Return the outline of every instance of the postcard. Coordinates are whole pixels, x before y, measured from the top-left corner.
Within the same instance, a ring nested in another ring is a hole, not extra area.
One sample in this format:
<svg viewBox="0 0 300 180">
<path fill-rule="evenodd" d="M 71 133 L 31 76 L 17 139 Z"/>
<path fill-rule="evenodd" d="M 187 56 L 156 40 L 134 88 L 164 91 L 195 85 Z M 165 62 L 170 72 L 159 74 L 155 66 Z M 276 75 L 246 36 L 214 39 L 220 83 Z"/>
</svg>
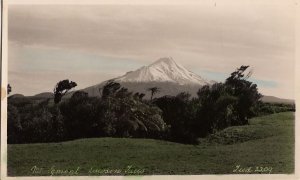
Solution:
<svg viewBox="0 0 300 180">
<path fill-rule="evenodd" d="M 12 0 L 3 2 L 2 10 L 2 36 L 1 127 L 1 178 L 6 179 L 34 178 L 55 179 L 61 177 L 68 179 L 87 179 L 91 178 L 108 179 L 136 178 L 147 179 L 165 178 L 178 179 L 225 179 L 297 179 L 297 125 L 296 116 L 297 83 L 297 40 L 297 9 L 299 5 L 297 1 L 250 0 L 156 1 L 145 0 L 55 1 Z"/>
</svg>

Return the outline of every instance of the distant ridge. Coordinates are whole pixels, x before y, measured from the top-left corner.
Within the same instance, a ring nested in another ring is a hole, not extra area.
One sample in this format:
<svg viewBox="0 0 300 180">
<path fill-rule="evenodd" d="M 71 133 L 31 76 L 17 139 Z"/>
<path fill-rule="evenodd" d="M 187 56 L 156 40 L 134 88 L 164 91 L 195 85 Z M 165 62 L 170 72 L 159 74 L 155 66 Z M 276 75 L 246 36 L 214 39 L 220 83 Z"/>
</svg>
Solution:
<svg viewBox="0 0 300 180">
<path fill-rule="evenodd" d="M 40 93 L 33 96 L 31 97 L 40 98 L 53 98 L 54 94 L 51 92 L 42 92 L 44 93 Z"/>
<path fill-rule="evenodd" d="M 22 98 L 26 97 L 22 94 L 14 94 L 12 95 L 11 95 L 7 98 Z"/>
<path fill-rule="evenodd" d="M 263 102 L 276 103 L 292 104 L 296 102 L 295 101 L 291 99 L 286 99 L 280 98 L 273 96 L 265 96 L 267 95 L 263 96 L 261 99 Z"/>
</svg>

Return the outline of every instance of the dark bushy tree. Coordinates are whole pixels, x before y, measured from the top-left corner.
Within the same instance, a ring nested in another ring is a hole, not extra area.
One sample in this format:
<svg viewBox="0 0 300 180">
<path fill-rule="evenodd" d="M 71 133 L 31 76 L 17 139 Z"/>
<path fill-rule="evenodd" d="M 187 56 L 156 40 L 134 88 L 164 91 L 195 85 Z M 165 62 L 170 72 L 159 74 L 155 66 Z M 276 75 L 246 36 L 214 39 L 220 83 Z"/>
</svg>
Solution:
<svg viewBox="0 0 300 180">
<path fill-rule="evenodd" d="M 24 143 L 43 142 L 47 142 L 60 141 L 64 140 L 63 123 L 62 117 L 58 109 L 54 106 L 50 106 L 44 101 L 37 100 L 33 100 L 27 97 L 23 97 L 19 98 L 9 97 L 8 100 L 8 143 Z"/>
<path fill-rule="evenodd" d="M 26 109 L 26 113 L 23 113 L 21 117 L 22 118 L 21 123 L 22 127 L 22 131 L 21 138 L 23 143 L 42 142 L 47 142 L 51 141 L 52 137 L 52 134 L 50 134 L 52 127 L 52 114 L 46 108 L 42 108 L 37 105 L 31 105 L 33 106 L 28 106 Z"/>
<path fill-rule="evenodd" d="M 138 92 L 134 94 L 134 98 L 139 98 L 137 99 L 142 100 L 145 95 L 144 93 L 138 93 Z"/>
<path fill-rule="evenodd" d="M 108 81 L 104 87 L 102 89 L 102 99 L 105 99 L 111 96 L 115 95 L 115 94 L 121 87 L 121 85 L 120 84 L 113 81 Z"/>
<path fill-rule="evenodd" d="M 134 95 L 126 89 L 121 87 L 120 83 L 112 82 L 108 82 L 103 89 L 102 95 L 102 99 L 104 104 L 104 108 L 103 118 L 106 122 L 106 129 L 110 134 L 114 134 L 120 137 L 158 137 L 166 129 L 165 124 L 161 116 L 161 111 L 156 107 L 147 104 L 142 101 L 143 94 L 136 94 Z"/>
<path fill-rule="evenodd" d="M 251 70 L 247 75 L 245 75 L 245 71 L 250 67 L 248 66 L 242 66 L 232 73 L 231 72 L 231 76 L 226 79 L 225 84 L 228 90 L 231 95 L 237 97 L 238 102 L 236 103 L 234 108 L 236 109 L 237 117 L 236 121 L 232 124 L 235 125 L 241 125 L 248 124 L 248 120 L 251 115 L 251 110 L 259 101 L 262 96 L 258 91 L 257 86 L 257 85 L 247 80 L 251 75 L 252 74 Z"/>
<path fill-rule="evenodd" d="M 64 102 L 60 105 L 60 110 L 62 115 L 64 119 L 65 130 L 66 136 L 69 139 L 88 137 L 92 137 L 94 132 L 92 128 L 95 120 L 95 105 L 93 101 L 93 98 L 89 98 L 87 93 L 82 91 L 76 91 L 69 100 L 68 100 Z"/>
<path fill-rule="evenodd" d="M 200 89 L 197 94 L 198 94 L 199 107 L 197 113 L 197 119 L 194 127 L 198 129 L 197 134 L 198 136 L 203 137 L 209 134 L 213 133 L 218 130 L 224 129 L 232 124 L 233 119 L 235 119 L 234 114 L 234 107 L 236 103 L 236 98 L 228 93 L 226 86 L 222 83 L 217 83 L 211 86 L 205 86 Z"/>
<path fill-rule="evenodd" d="M 113 81 L 108 81 L 106 85 L 100 90 L 101 97 L 88 97 L 87 93 L 82 91 L 78 91 L 73 94 L 71 98 L 59 103 L 64 95 L 71 89 L 78 85 L 74 82 L 67 80 L 60 81 L 56 86 L 54 90 L 54 105 L 49 102 L 49 99 L 45 101 L 36 100 L 24 97 L 22 98 L 8 98 L 8 143 L 23 143 L 60 141 L 77 138 L 96 137 L 110 136 L 119 137 L 137 137 L 165 139 L 183 143 L 197 143 L 197 137 L 203 137 L 232 125 L 243 125 L 247 124 L 250 117 L 263 113 L 271 113 L 292 110 L 296 110 L 294 106 L 266 104 L 259 101 L 262 96 L 258 93 L 257 86 L 248 80 L 252 72 L 246 74 L 247 66 L 241 66 L 228 77 L 224 83 L 219 83 L 209 86 L 204 86 L 198 90 L 198 98 L 191 98 L 190 93 L 180 93 L 176 96 L 166 96 L 153 99 L 153 96 L 157 93 L 159 89 L 155 87 L 149 89 L 151 92 L 151 101 L 143 100 L 144 94 L 130 92 L 119 84 Z"/>
<path fill-rule="evenodd" d="M 146 90 L 151 92 L 151 100 L 152 100 L 154 95 L 158 93 L 160 90 L 158 87 L 153 87 L 149 88 Z"/>
<path fill-rule="evenodd" d="M 9 143 L 20 143 L 21 141 L 20 137 L 22 130 L 21 122 L 20 120 L 20 116 L 17 108 L 14 106 L 10 104 L 8 104 L 7 113 L 8 117 L 7 122 L 8 142 Z"/>
<path fill-rule="evenodd" d="M 171 96 L 164 96 L 156 99 L 154 102 L 159 108 L 163 111 L 162 116 L 164 120 L 169 128 L 167 138 L 168 140 L 184 143 L 196 143 L 197 139 L 197 138 L 196 134 L 192 131 L 193 121 L 195 114 L 194 101 L 190 101 L 190 94 L 186 93 L 181 93 L 176 96 L 177 97 Z"/>
<path fill-rule="evenodd" d="M 61 141 L 66 139 L 65 134 L 65 129 L 64 118 L 61 113 L 59 108 L 57 108 L 56 106 L 52 106 L 47 108 L 52 115 L 52 127 L 50 132 L 51 136 L 51 137 L 49 141 L 54 142 L 52 141 L 58 142 L 56 141 Z"/>
<path fill-rule="evenodd" d="M 71 89 L 77 86 L 77 84 L 75 82 L 71 81 L 70 82 L 67 78 L 66 80 L 63 80 L 57 83 L 55 88 L 54 89 L 54 100 L 55 104 L 59 103 L 64 95 Z"/>
</svg>

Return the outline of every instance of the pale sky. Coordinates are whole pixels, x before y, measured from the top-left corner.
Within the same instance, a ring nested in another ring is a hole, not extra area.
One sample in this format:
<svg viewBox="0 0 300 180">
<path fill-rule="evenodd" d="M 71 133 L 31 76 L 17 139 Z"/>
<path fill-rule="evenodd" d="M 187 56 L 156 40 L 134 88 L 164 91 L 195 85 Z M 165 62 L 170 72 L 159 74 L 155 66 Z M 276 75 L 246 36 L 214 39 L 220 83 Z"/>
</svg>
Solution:
<svg viewBox="0 0 300 180">
<path fill-rule="evenodd" d="M 9 5 L 8 26 L 8 58 L 9 72 L 8 79 L 13 88 L 13 93 L 20 93 L 26 95 L 32 95 L 42 92 L 52 91 L 58 80 L 69 79 L 77 82 L 79 89 L 100 83 L 105 80 L 119 76 L 153 62 L 162 57 L 171 56 L 177 62 L 201 76 L 210 79 L 220 81 L 225 79 L 238 67 L 242 65 L 250 65 L 253 70 L 252 80 L 258 84 L 259 90 L 262 94 L 275 96 L 283 98 L 294 98 L 294 57 L 295 41 L 293 1 L 252 1 L 248 0 L 240 1 L 227 0 L 217 1 L 207 0 L 202 3 L 164 3 L 152 5 L 137 4 L 75 5 Z"/>
</svg>

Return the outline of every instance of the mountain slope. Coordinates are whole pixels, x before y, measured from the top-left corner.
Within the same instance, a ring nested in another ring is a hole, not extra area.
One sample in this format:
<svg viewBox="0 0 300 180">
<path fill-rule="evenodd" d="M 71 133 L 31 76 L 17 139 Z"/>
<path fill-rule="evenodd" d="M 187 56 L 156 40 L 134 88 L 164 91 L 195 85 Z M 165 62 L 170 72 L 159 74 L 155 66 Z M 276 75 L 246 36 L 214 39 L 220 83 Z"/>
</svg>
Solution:
<svg viewBox="0 0 300 180">
<path fill-rule="evenodd" d="M 40 93 L 33 96 L 31 97 L 38 98 L 53 98 L 54 94 L 51 92 L 43 92 L 45 93 Z"/>
<path fill-rule="evenodd" d="M 129 72 L 122 76 L 112 79 L 116 82 L 120 83 L 123 87 L 127 88 L 129 91 L 142 93 L 146 94 L 145 98 L 150 98 L 150 94 L 146 89 L 153 87 L 158 87 L 160 90 L 156 97 L 167 95 L 176 95 L 181 92 L 188 92 L 195 96 L 199 88 L 205 85 L 210 85 L 214 83 L 214 81 L 207 80 L 196 74 L 188 70 L 181 65 L 177 64 L 172 58 L 162 58 L 147 66 L 144 66 L 134 71 Z M 102 83 L 84 89 L 82 90 L 86 92 L 91 96 L 100 96 L 99 90 L 104 86 L 107 81 L 102 82 Z"/>
<path fill-rule="evenodd" d="M 264 96 L 260 99 L 264 102 L 273 103 L 277 103 L 290 104 L 294 104 L 295 102 L 294 100 L 290 99 L 284 99 L 272 96 Z"/>
<path fill-rule="evenodd" d="M 119 82 L 122 86 L 122 87 L 126 88 L 130 91 L 135 93 L 137 92 L 146 94 L 145 95 L 145 99 L 149 99 L 150 97 L 150 93 L 147 89 L 154 87 L 158 87 L 159 88 L 159 92 L 154 96 L 156 97 L 160 97 L 166 95 L 174 96 L 181 92 L 189 92 L 194 98 L 197 94 L 197 91 L 203 86 L 195 84 L 185 85 L 180 85 L 176 83 L 170 82 Z M 99 88 L 100 90 L 104 86 L 106 82 L 103 82 L 103 83 L 90 87 L 83 89 L 83 91 L 87 92 L 90 96 L 94 97 L 95 96 L 100 96 L 100 93 Z M 67 97 L 68 97 L 72 96 L 69 93 Z"/>
<path fill-rule="evenodd" d="M 162 58 L 148 66 L 144 66 L 137 70 L 126 73 L 125 75 L 115 79 L 115 81 L 120 82 L 171 82 L 176 83 L 180 85 L 192 84 L 201 85 L 206 85 L 211 84 L 206 80 L 194 73 L 188 70 L 182 66 L 178 64 L 171 58 Z"/>
</svg>

